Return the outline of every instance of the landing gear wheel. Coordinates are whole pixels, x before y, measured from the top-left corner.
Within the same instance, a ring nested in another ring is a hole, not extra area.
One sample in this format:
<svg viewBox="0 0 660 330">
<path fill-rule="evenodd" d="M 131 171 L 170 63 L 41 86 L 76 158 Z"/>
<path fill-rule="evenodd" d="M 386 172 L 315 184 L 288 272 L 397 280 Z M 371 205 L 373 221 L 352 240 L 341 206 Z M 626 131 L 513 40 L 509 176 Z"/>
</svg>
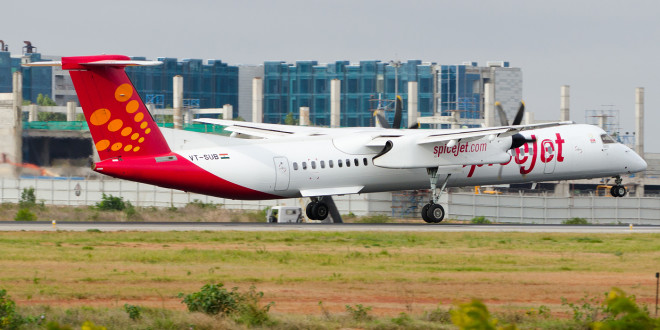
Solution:
<svg viewBox="0 0 660 330">
<path fill-rule="evenodd" d="M 311 202 L 307 204 L 306 209 L 306 214 L 309 220 L 317 220 L 315 216 L 313 211 L 314 207 L 317 203 L 318 202 Z"/>
<path fill-rule="evenodd" d="M 444 209 L 441 205 L 437 204 L 431 204 L 427 212 L 427 216 L 432 223 L 439 223 L 443 220 L 445 213 Z"/>
<path fill-rule="evenodd" d="M 610 192 L 613 197 L 623 197 L 627 194 L 627 190 L 624 186 L 620 185 L 616 185 L 611 188 Z"/>
<path fill-rule="evenodd" d="M 617 186 L 613 186 L 612 188 L 611 186 L 610 193 L 613 198 L 614 197 L 618 197 L 618 193 Z"/>
<path fill-rule="evenodd" d="M 312 208 L 312 213 L 315 217 L 315 220 L 325 220 L 328 215 L 328 207 L 326 204 L 321 202 L 317 202 Z"/>
<path fill-rule="evenodd" d="M 428 217 L 427 213 L 431 205 L 432 204 L 426 204 L 422 209 L 421 213 L 423 220 L 427 223 L 432 223 L 431 219 Z"/>
</svg>

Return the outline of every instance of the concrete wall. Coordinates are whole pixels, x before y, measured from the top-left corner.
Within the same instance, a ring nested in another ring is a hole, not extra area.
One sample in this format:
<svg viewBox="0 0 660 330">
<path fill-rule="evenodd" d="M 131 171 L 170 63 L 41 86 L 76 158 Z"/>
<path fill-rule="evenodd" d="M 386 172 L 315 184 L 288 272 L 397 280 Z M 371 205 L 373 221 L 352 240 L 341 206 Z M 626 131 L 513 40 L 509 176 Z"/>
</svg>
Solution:
<svg viewBox="0 0 660 330">
<path fill-rule="evenodd" d="M 239 97 L 238 104 L 238 116 L 242 117 L 245 121 L 252 122 L 252 110 L 253 78 L 258 77 L 263 79 L 264 73 L 264 69 L 263 65 L 239 65 L 239 70 L 238 93 Z"/>
<path fill-rule="evenodd" d="M 551 195 L 493 195 L 458 193 L 448 194 L 448 206 L 447 213 L 449 218 L 461 220 L 469 220 L 477 216 L 483 216 L 492 221 L 546 224 L 560 224 L 562 221 L 576 217 L 584 218 L 591 223 L 607 223 L 660 224 L 660 198 L 654 197 L 626 197 L 622 198 L 589 196 L 555 197 Z"/>
</svg>

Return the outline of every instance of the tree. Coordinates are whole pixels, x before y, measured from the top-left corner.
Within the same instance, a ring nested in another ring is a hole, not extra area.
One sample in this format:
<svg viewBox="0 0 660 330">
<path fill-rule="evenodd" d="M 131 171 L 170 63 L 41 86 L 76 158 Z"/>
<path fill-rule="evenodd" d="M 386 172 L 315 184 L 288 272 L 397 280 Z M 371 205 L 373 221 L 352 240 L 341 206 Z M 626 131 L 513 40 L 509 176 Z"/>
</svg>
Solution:
<svg viewBox="0 0 660 330">
<path fill-rule="evenodd" d="M 47 95 L 44 95 L 40 93 L 39 93 L 37 97 L 37 104 L 41 106 L 54 106 L 58 105 Z"/>
<path fill-rule="evenodd" d="M 290 112 L 285 116 L 284 123 L 287 125 L 298 125 L 298 120 L 295 119 L 293 114 L 294 113 Z"/>
</svg>

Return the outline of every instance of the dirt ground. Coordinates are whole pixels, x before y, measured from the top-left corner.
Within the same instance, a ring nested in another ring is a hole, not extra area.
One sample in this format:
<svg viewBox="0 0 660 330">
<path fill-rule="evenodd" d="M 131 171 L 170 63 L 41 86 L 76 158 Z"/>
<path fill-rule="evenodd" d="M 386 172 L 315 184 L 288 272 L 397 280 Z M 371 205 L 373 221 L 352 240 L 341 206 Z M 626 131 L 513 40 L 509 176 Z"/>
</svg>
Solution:
<svg viewBox="0 0 660 330">
<path fill-rule="evenodd" d="M 586 296 L 596 297 L 608 292 L 613 285 L 627 289 L 627 293 L 636 294 L 638 302 L 652 306 L 655 301 L 651 288 L 651 281 L 647 275 L 615 274 L 577 274 L 567 277 L 562 274 L 517 273 L 510 274 L 449 274 L 447 281 L 440 280 L 436 283 L 397 283 L 393 282 L 373 283 L 348 283 L 320 282 L 293 284 L 259 283 L 257 288 L 264 293 L 264 302 L 276 302 L 271 311 L 275 313 L 289 314 L 312 315 L 321 313 L 320 301 L 326 310 L 332 313 L 340 313 L 345 311 L 345 306 L 359 303 L 373 308 L 372 313 L 376 315 L 396 315 L 402 312 L 418 314 L 440 307 L 449 308 L 455 303 L 464 302 L 477 298 L 487 304 L 492 311 L 523 311 L 542 306 L 549 307 L 553 315 L 568 317 L 568 309 L 562 306 L 560 298 L 563 297 L 572 302 L 577 302 Z M 47 305 L 65 307 L 79 307 L 84 306 L 118 308 L 126 303 L 143 306 L 181 310 L 186 309 L 180 298 L 151 295 L 127 300 L 104 299 L 30 300 L 15 300 L 20 305 Z"/>
</svg>

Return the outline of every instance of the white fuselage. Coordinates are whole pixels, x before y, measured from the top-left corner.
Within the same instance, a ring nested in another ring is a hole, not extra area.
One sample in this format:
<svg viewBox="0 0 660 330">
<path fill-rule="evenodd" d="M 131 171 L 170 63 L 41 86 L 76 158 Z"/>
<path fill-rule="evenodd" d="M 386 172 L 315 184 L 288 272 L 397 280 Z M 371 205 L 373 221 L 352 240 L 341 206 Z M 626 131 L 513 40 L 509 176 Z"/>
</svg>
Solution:
<svg viewBox="0 0 660 330">
<path fill-rule="evenodd" d="M 425 168 L 405 169 L 385 168 L 374 165 L 373 160 L 377 152 L 360 148 L 361 142 L 357 141 L 352 149 L 350 143 L 351 137 L 309 136 L 264 140 L 243 140 L 238 143 L 197 149 L 175 151 L 181 156 L 214 175 L 238 185 L 283 198 L 419 189 L 429 189 L 429 178 Z M 508 153 L 512 154 L 506 162 L 498 164 L 467 165 L 463 162 L 439 167 L 438 178 L 451 174 L 447 186 L 465 186 L 550 181 L 604 177 L 636 172 L 646 168 L 646 163 L 628 147 L 619 143 L 604 143 L 600 136 L 605 133 L 598 127 L 587 125 L 567 125 L 541 129 L 525 131 L 526 138 L 534 136 L 536 140 Z M 478 157 L 481 148 L 478 140 L 466 146 L 430 148 L 435 157 L 444 157 L 448 160 L 458 157 Z"/>
</svg>

